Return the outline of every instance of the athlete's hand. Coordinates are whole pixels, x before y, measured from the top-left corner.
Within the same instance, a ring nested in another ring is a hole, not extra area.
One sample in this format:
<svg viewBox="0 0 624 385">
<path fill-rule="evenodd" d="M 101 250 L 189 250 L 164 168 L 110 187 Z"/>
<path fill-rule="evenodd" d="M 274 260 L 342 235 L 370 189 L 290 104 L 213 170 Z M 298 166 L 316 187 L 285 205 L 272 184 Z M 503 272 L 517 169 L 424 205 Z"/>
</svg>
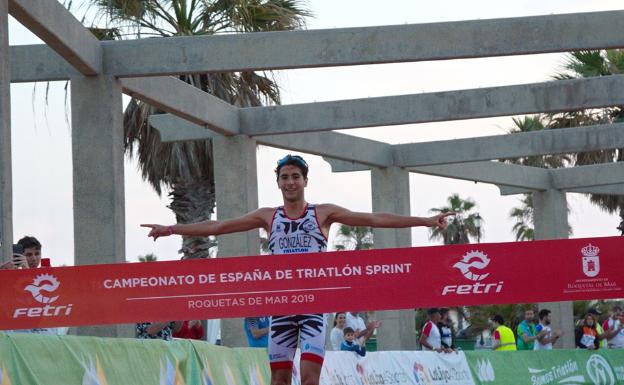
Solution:
<svg viewBox="0 0 624 385">
<path fill-rule="evenodd" d="M 151 229 L 148 235 L 148 237 L 153 237 L 154 241 L 160 237 L 169 236 L 173 234 L 173 230 L 172 226 L 166 226 L 155 224 L 142 224 L 139 226 L 143 227 L 147 227 Z"/>
<path fill-rule="evenodd" d="M 430 222 L 432 223 L 428 226 L 431 227 L 437 227 L 441 230 L 442 230 L 446 229 L 448 225 L 446 221 L 446 217 L 453 216 L 457 214 L 456 212 L 445 212 L 447 213 L 442 213 L 429 218 Z"/>
</svg>

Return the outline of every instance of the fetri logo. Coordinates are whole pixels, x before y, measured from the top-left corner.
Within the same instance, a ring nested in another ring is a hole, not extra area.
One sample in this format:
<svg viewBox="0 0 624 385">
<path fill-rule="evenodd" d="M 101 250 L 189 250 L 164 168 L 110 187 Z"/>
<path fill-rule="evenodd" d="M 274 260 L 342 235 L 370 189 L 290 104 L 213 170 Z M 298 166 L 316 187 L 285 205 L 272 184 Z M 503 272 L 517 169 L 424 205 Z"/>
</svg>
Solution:
<svg viewBox="0 0 624 385">
<path fill-rule="evenodd" d="M 47 304 L 55 301 L 59 298 L 58 296 L 50 297 L 43 295 L 42 291 L 50 293 L 56 290 L 60 285 L 60 284 L 56 277 L 48 274 L 43 274 L 36 277 L 33 281 L 33 283 L 25 287 L 24 291 L 29 291 L 32 295 L 34 299 L 41 303 Z"/>
<path fill-rule="evenodd" d="M 66 316 L 70 315 L 72 308 L 72 304 L 53 306 L 51 304 L 58 300 L 59 296 L 50 295 L 59 288 L 60 284 L 59 280 L 51 274 L 42 274 L 34 277 L 32 284 L 27 285 L 24 290 L 30 293 L 36 301 L 46 305 L 41 307 L 30 307 L 18 308 L 14 310 L 13 318 L 26 317 L 30 318 L 37 317 L 43 317 Z"/>
<path fill-rule="evenodd" d="M 490 273 L 481 274 L 477 274 L 470 269 L 472 268 L 481 270 L 488 266 L 490 262 L 488 256 L 480 251 L 471 251 L 463 256 L 462 260 L 454 264 L 453 267 L 459 269 L 464 276 L 468 279 L 474 281 L 480 281 L 488 277 Z"/>
<path fill-rule="evenodd" d="M 503 281 L 492 283 L 482 283 L 491 273 L 481 271 L 489 265 L 491 261 L 486 254 L 481 251 L 471 251 L 463 255 L 459 261 L 455 263 L 452 267 L 458 269 L 465 278 L 475 283 L 470 284 L 456 285 L 448 285 L 443 288 L 442 295 L 456 294 L 460 295 L 475 294 L 500 293 L 503 287 Z"/>
</svg>

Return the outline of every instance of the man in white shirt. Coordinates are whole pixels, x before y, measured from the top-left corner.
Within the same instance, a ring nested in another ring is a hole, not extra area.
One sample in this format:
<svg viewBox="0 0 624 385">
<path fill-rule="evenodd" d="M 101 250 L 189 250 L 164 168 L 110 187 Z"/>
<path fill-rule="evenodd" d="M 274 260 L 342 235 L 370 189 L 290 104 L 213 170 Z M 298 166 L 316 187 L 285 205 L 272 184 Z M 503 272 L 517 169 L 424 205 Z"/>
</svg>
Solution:
<svg viewBox="0 0 624 385">
<path fill-rule="evenodd" d="M 553 344 L 558 340 L 561 335 L 560 331 L 553 331 L 550 325 L 551 323 L 551 311 L 547 309 L 541 309 L 538 315 L 540 321 L 536 328 L 536 338 L 534 346 L 534 350 L 553 350 Z"/>
<path fill-rule="evenodd" d="M 427 310 L 429 319 L 423 327 L 419 342 L 423 348 L 423 350 L 427 350 L 431 351 L 442 352 L 441 336 L 440 331 L 437 325 L 441 319 L 441 314 L 439 308 L 431 308 Z"/>
<path fill-rule="evenodd" d="M 620 349 L 624 348 L 624 321 L 624 315 L 620 306 L 614 305 L 611 311 L 611 315 L 608 319 L 604 321 L 603 327 L 605 334 L 607 340 L 608 348 L 613 349 Z"/>
</svg>

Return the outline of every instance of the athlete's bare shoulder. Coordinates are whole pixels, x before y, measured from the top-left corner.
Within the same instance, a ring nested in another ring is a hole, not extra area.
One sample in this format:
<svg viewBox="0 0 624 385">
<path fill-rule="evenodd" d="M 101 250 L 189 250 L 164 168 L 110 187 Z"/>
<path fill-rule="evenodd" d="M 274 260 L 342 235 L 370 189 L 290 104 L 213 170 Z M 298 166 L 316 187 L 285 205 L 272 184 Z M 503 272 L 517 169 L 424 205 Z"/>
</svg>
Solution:
<svg viewBox="0 0 624 385">
<path fill-rule="evenodd" d="M 317 204 L 316 209 L 319 222 L 325 227 L 326 226 L 328 227 L 332 224 L 327 222 L 333 222 L 332 218 L 338 213 L 348 211 L 346 208 L 334 204 L 326 203 L 321 204 Z"/>
<path fill-rule="evenodd" d="M 264 222 L 266 228 L 267 227 L 271 224 L 276 208 L 272 207 L 263 207 L 261 208 L 256 209 L 258 210 L 253 211 L 248 214 L 260 219 Z"/>
</svg>

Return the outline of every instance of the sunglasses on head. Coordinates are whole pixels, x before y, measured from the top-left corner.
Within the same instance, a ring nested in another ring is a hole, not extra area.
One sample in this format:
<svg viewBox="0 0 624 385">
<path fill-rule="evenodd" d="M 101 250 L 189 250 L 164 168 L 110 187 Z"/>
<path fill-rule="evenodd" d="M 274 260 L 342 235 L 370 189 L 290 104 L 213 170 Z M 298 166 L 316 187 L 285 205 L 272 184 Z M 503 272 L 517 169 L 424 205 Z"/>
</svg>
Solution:
<svg viewBox="0 0 624 385">
<path fill-rule="evenodd" d="M 288 154 L 288 155 L 281 159 L 277 161 L 277 167 L 280 168 L 286 164 L 290 161 L 293 161 L 306 169 L 308 169 L 308 165 L 305 161 L 301 156 Z"/>
</svg>

